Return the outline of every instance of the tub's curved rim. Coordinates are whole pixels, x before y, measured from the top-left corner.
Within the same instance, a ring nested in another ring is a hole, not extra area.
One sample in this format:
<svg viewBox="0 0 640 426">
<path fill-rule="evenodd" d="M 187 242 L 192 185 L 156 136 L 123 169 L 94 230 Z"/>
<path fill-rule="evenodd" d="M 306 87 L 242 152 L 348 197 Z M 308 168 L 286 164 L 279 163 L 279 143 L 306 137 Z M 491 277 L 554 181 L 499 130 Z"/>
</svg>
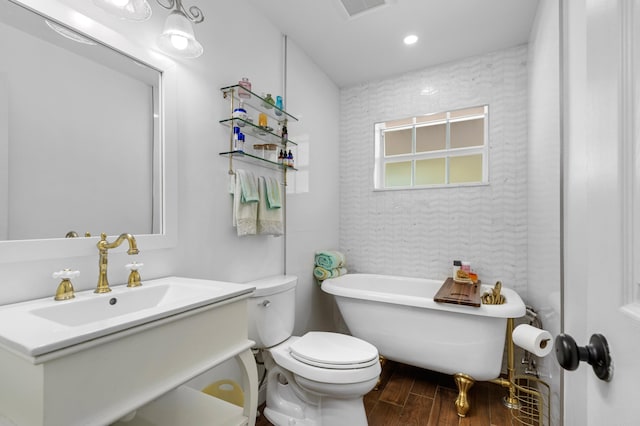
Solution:
<svg viewBox="0 0 640 426">
<path fill-rule="evenodd" d="M 378 278 L 397 280 L 405 280 L 415 282 L 429 282 L 443 284 L 443 280 L 376 274 L 355 273 L 357 274 L 348 274 L 338 277 L 324 280 L 321 286 L 322 290 L 332 295 L 356 299 L 360 299 L 402 305 L 474 315 L 502 318 L 520 318 L 526 314 L 526 306 L 518 293 L 509 288 L 502 287 L 501 293 L 505 296 L 507 303 L 500 305 L 482 305 L 478 307 L 436 302 L 433 299 L 434 294 L 429 297 L 407 295 L 357 288 L 357 289 L 346 287 L 342 284 L 350 279 L 359 278 Z M 493 287 L 486 285 L 481 285 L 481 292 L 489 291 Z"/>
</svg>

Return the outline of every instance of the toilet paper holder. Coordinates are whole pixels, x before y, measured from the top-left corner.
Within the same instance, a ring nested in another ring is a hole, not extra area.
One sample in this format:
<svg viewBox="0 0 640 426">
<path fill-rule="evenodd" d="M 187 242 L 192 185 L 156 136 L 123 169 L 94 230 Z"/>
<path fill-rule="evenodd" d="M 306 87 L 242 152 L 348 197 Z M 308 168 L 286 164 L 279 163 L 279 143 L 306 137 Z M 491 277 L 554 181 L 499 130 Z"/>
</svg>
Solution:
<svg viewBox="0 0 640 426">
<path fill-rule="evenodd" d="M 598 378 L 604 381 L 611 381 L 613 374 L 613 367 L 608 344 L 606 338 L 600 334 L 593 334 L 590 339 L 589 344 L 583 347 L 579 347 L 573 338 L 567 334 L 560 334 L 555 338 L 556 357 L 561 367 L 567 370 L 572 371 L 577 369 L 581 361 L 585 361 L 593 367 L 594 372 Z"/>
</svg>

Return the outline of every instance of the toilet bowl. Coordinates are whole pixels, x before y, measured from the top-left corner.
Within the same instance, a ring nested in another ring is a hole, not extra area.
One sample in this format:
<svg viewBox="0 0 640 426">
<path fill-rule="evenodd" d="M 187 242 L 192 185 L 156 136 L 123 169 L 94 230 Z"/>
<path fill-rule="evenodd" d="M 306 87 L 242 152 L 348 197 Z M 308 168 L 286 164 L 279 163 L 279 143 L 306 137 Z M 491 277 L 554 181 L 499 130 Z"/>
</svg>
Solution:
<svg viewBox="0 0 640 426">
<path fill-rule="evenodd" d="M 265 416 L 275 425 L 333 426 L 341 424 L 357 426 L 367 425 L 362 397 L 375 386 L 381 371 L 378 352 L 374 346 L 360 339 L 343 334 L 326 332 L 309 332 L 302 336 L 292 336 L 297 278 L 292 276 L 277 276 L 246 283 L 257 288 L 249 304 L 249 338 L 256 342 L 256 348 L 262 349 L 267 380 Z"/>
</svg>

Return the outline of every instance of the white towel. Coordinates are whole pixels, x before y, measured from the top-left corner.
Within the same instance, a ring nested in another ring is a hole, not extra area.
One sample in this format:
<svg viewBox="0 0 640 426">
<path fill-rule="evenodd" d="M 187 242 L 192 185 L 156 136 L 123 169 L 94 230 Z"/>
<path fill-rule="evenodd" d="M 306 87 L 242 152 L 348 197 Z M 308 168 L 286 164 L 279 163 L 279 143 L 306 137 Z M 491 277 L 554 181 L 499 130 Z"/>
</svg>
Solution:
<svg viewBox="0 0 640 426">
<path fill-rule="evenodd" d="M 257 224 L 258 202 L 243 202 L 243 187 L 246 188 L 248 183 L 253 184 L 256 179 L 252 173 L 240 169 L 236 169 L 235 189 L 233 196 L 233 226 L 236 227 L 238 236 L 252 235 L 257 233 Z"/>
<path fill-rule="evenodd" d="M 273 235 L 278 236 L 283 235 L 284 231 L 282 208 L 269 208 L 268 203 L 266 178 L 260 175 L 259 180 L 258 189 L 259 195 L 258 210 L 257 214 L 258 218 L 257 223 L 257 228 L 258 234 L 267 235 Z M 279 185 L 277 185 L 271 190 L 280 191 Z M 279 200 L 280 196 L 281 195 L 277 194 Z"/>
</svg>

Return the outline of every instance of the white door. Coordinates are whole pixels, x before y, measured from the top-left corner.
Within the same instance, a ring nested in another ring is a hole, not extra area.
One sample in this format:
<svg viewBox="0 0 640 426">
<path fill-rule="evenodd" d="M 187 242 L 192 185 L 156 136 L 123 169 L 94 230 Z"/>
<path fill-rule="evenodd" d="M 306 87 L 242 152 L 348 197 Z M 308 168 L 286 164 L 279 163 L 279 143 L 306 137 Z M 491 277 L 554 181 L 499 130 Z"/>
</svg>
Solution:
<svg viewBox="0 0 640 426">
<path fill-rule="evenodd" d="M 608 339 L 614 370 L 610 383 L 598 379 L 590 366 L 583 362 L 576 371 L 564 371 L 564 425 L 640 425 L 640 314 L 640 309 L 634 301 L 638 291 L 634 286 L 634 227 L 638 229 L 640 209 L 633 207 L 634 175 L 640 176 L 633 152 L 640 152 L 634 145 L 640 121 L 632 110 L 640 108 L 635 80 L 639 80 L 640 68 L 631 61 L 633 46 L 640 47 L 640 32 L 632 27 L 640 25 L 638 0 L 564 0 L 564 22 L 565 39 L 564 182 L 564 332 L 573 336 L 580 346 L 586 345 L 591 335 L 598 332 Z"/>
</svg>

